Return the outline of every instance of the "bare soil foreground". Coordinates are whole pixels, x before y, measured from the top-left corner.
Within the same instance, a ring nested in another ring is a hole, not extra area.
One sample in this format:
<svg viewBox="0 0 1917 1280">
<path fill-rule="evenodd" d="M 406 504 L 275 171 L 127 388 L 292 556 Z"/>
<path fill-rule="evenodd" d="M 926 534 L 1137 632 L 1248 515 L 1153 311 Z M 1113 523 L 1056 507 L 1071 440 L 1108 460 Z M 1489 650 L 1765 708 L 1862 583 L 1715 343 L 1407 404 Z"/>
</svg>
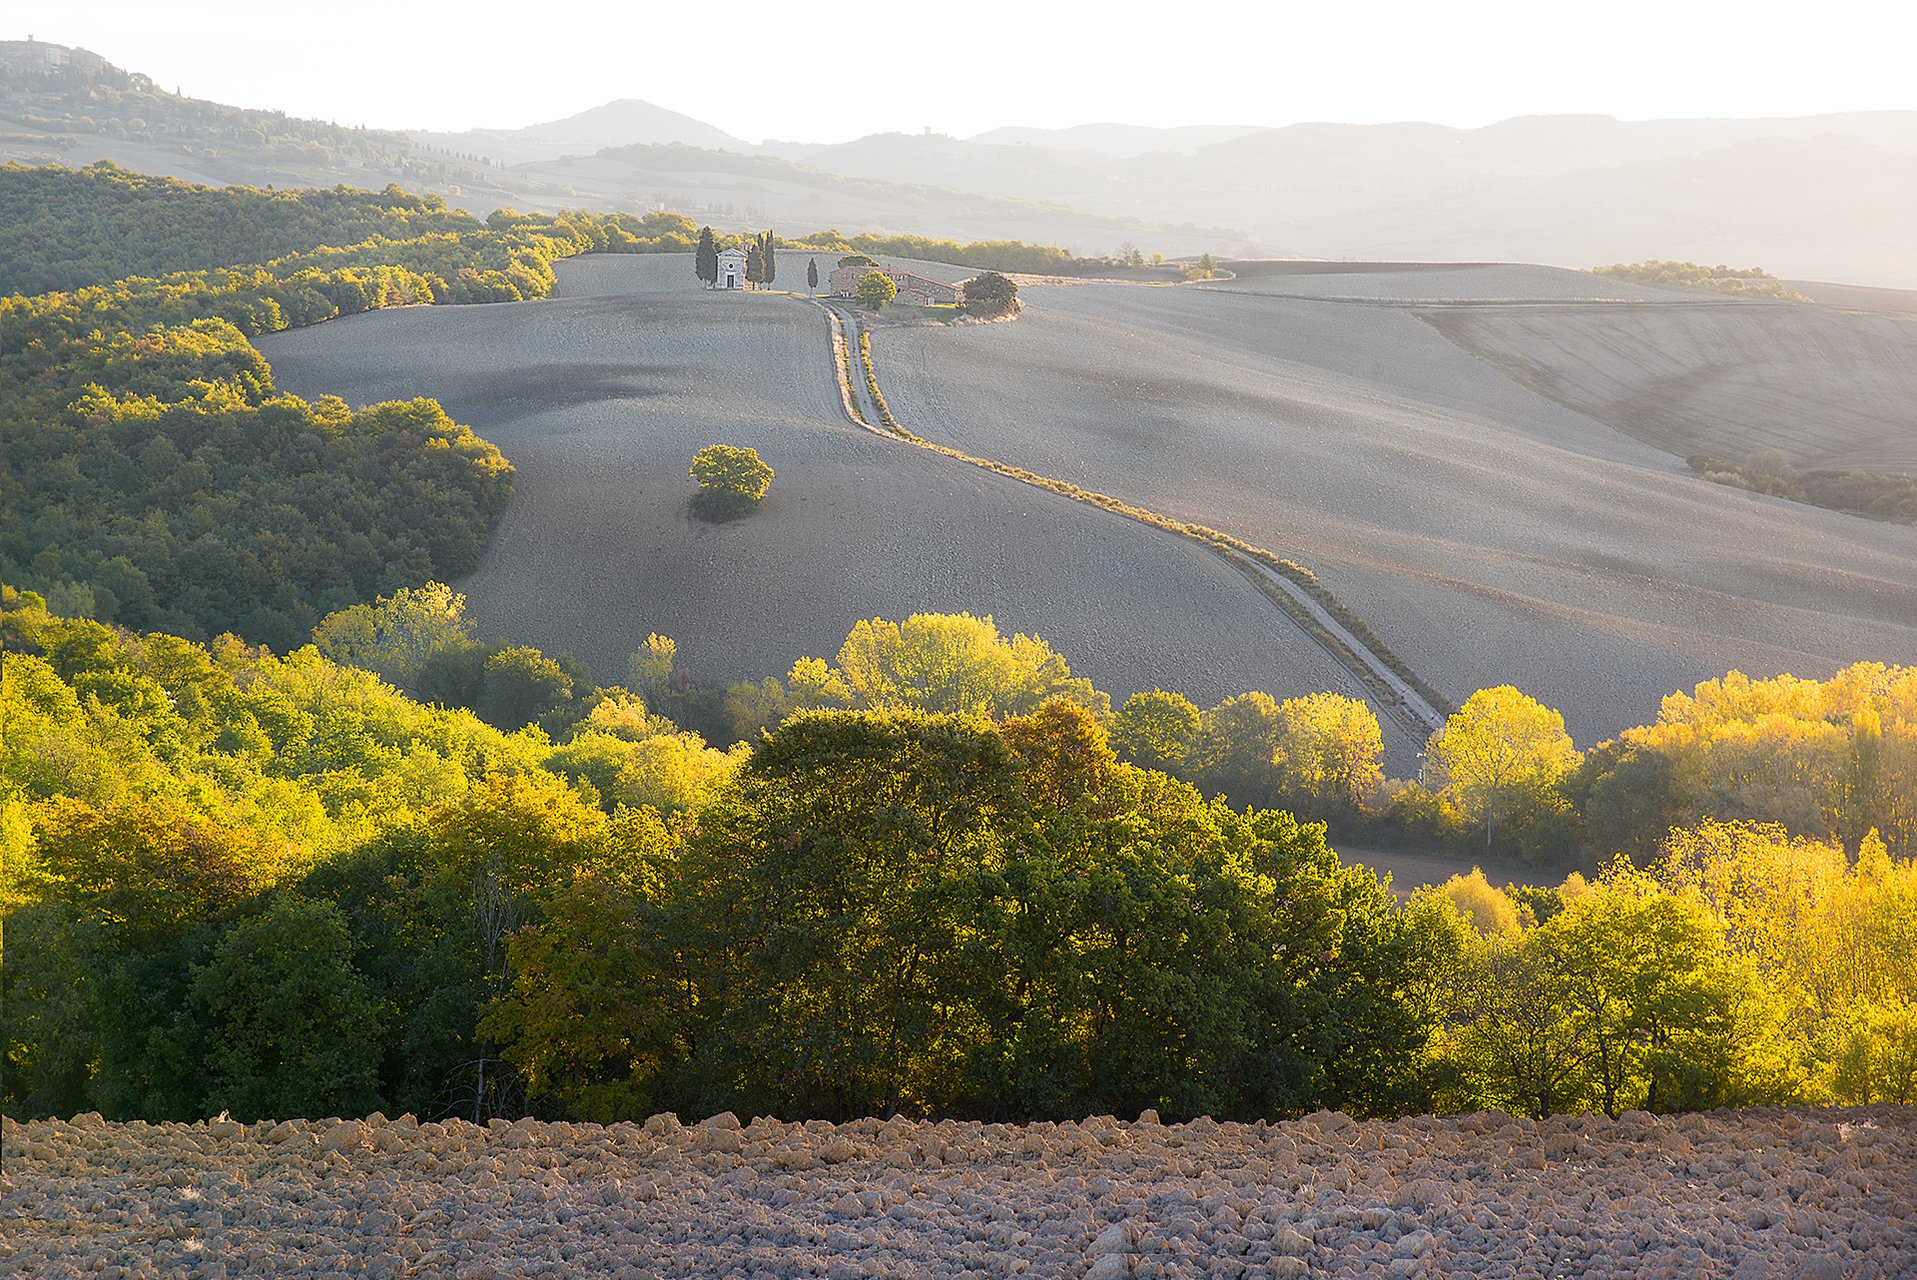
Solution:
<svg viewBox="0 0 1917 1280">
<path fill-rule="evenodd" d="M 1540 1124 L 1496 1113 L 1358 1123 L 1337 1112 L 1275 1125 L 1090 1121 L 1022 1126 L 865 1120 L 839 1127 L 717 1117 L 691 1129 L 658 1115 L 643 1126 L 386 1121 L 116 1125 L 93 1116 L 7 1127 L 0 1265 L 19 1276 L 414 1276 L 469 1280 L 506 1275 L 665 1277 L 1137 1277 L 1684 1277 L 1688 1280 L 1890 1280 L 1917 1274 L 1917 1125 L 1908 1107 L 1836 1109 L 1768 1109 L 1680 1116 L 1559 1117 Z"/>
</svg>

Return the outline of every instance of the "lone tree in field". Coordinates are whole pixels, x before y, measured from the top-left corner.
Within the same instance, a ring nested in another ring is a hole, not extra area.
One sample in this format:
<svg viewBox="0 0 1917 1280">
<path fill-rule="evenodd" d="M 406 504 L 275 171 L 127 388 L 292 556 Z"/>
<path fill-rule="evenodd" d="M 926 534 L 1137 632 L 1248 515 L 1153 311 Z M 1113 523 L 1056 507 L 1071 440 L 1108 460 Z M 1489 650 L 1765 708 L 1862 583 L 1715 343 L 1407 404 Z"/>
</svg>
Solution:
<svg viewBox="0 0 1917 1280">
<path fill-rule="evenodd" d="M 774 470 L 761 460 L 754 448 L 722 445 L 712 445 L 698 451 L 691 463 L 690 474 L 701 486 L 692 501 L 694 513 L 704 519 L 715 521 L 731 520 L 748 513 L 765 495 L 774 476 Z"/>
<path fill-rule="evenodd" d="M 1019 308 L 1016 283 L 1000 273 L 988 270 L 963 285 L 964 308 L 969 315 L 982 318 L 992 318 L 1016 314 Z"/>
<path fill-rule="evenodd" d="M 875 311 L 896 297 L 898 286 L 883 272 L 874 270 L 864 275 L 859 282 L 856 292 L 856 299 L 861 305 Z"/>
<path fill-rule="evenodd" d="M 807 272 L 808 291 L 816 291 L 820 276 L 816 257 L 809 260 Z"/>
<path fill-rule="evenodd" d="M 709 287 L 716 283 L 718 266 L 717 261 L 717 249 L 713 232 L 710 226 L 701 227 L 699 240 L 695 255 L 695 270 L 697 277 Z"/>
</svg>

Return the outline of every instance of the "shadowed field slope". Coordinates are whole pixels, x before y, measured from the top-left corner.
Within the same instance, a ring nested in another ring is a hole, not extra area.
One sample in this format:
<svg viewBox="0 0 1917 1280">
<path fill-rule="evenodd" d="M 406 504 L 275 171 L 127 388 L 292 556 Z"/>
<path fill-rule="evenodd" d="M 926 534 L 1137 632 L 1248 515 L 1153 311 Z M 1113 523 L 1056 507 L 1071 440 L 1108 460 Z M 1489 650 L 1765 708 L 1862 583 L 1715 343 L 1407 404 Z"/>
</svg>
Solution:
<svg viewBox="0 0 1917 1280">
<path fill-rule="evenodd" d="M 623 680 L 625 657 L 653 630 L 677 638 L 680 665 L 699 675 L 731 680 L 783 673 L 799 655 L 833 655 L 857 619 L 930 610 L 993 613 L 1004 631 L 1039 632 L 1114 699 L 1157 686 L 1180 689 L 1202 703 L 1256 687 L 1282 697 L 1326 687 L 1357 694 L 1352 681 L 1230 566 L 1191 543 L 847 424 L 829 362 L 825 316 L 799 299 L 699 291 L 684 259 L 600 259 L 560 265 L 562 292 L 588 295 L 481 309 L 416 309 L 327 324 L 261 341 L 283 384 L 312 395 L 330 391 L 359 402 L 406 390 L 434 396 L 508 454 L 518 470 L 517 492 L 477 573 L 460 583 L 478 631 L 581 656 L 603 683 Z M 714 527 L 689 517 L 687 464 L 696 449 L 713 442 L 752 446 L 778 471 L 769 495 L 750 519 Z"/>
<path fill-rule="evenodd" d="M 1684 475 L 1678 461 L 1528 390 L 1444 339 L 1409 309 L 1213 291 L 1092 286 L 1026 289 L 1029 307 L 1018 325 L 878 332 L 874 352 L 893 413 L 922 435 L 1229 532 L 1306 564 L 1419 672 L 1451 696 L 1510 681 L 1564 712 L 1574 736 L 1586 743 L 1655 717 L 1660 696 L 1726 669 L 1821 676 L 1862 657 L 1906 662 L 1917 649 L 1917 532 L 1731 491 Z"/>
<path fill-rule="evenodd" d="M 1619 307 L 1453 307 L 1429 316 L 1445 334 L 1554 399 L 1680 457 L 1700 453 L 1740 460 L 1759 450 L 1778 450 L 1800 468 L 1909 470 L 1917 467 L 1917 317 L 1778 303 Z"/>
</svg>

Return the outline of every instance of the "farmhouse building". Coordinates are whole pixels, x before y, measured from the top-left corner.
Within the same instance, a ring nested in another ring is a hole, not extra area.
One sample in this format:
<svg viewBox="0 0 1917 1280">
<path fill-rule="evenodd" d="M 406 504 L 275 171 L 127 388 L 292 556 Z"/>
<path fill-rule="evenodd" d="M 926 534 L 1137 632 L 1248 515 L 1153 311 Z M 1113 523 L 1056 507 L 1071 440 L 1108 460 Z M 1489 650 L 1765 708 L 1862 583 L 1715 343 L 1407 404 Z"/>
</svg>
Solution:
<svg viewBox="0 0 1917 1280">
<path fill-rule="evenodd" d="M 717 269 L 714 287 L 721 289 L 742 289 L 746 287 L 746 266 L 747 256 L 745 250 L 736 247 L 720 250 L 717 255 Z"/>
<path fill-rule="evenodd" d="M 836 296 L 849 299 L 855 297 L 860 280 L 874 269 L 891 278 L 897 289 L 896 302 L 911 305 L 955 305 L 962 300 L 962 288 L 934 280 L 893 267 L 846 266 L 837 269 L 830 275 L 830 292 Z"/>
</svg>

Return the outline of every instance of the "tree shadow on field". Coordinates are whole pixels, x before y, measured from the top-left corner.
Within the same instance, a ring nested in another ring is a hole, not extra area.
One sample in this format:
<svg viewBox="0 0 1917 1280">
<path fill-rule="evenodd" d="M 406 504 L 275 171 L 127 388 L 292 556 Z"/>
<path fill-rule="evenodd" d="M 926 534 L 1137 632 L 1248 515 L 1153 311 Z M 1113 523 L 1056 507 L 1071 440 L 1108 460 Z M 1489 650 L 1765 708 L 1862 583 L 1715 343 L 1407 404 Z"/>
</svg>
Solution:
<svg viewBox="0 0 1917 1280">
<path fill-rule="evenodd" d="M 760 500 L 736 493 L 713 490 L 701 490 L 692 496 L 689 505 L 692 516 L 709 523 L 730 523 L 748 516 L 758 508 Z"/>
</svg>

